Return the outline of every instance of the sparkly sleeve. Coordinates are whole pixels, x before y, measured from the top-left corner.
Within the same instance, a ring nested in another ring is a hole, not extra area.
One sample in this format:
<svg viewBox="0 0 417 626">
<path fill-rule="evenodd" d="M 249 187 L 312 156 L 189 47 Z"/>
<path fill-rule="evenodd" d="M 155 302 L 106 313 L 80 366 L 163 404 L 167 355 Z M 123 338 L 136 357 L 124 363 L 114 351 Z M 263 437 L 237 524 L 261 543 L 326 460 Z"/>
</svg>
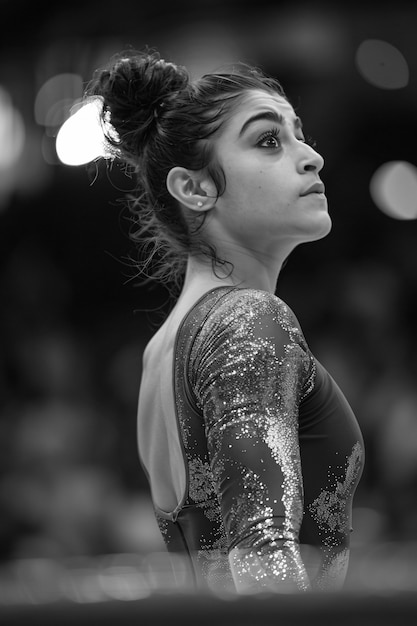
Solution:
<svg viewBox="0 0 417 626">
<path fill-rule="evenodd" d="M 291 312 L 282 301 L 263 292 L 240 290 L 204 324 L 192 352 L 191 369 L 195 394 L 204 417 L 211 465 L 216 487 L 220 497 L 223 518 L 229 545 L 229 560 L 237 590 L 244 593 L 264 590 L 285 591 L 309 589 L 310 583 L 299 550 L 299 532 L 303 515 L 303 488 L 298 436 L 298 405 L 307 388 L 312 365 L 303 337 Z"/>
</svg>

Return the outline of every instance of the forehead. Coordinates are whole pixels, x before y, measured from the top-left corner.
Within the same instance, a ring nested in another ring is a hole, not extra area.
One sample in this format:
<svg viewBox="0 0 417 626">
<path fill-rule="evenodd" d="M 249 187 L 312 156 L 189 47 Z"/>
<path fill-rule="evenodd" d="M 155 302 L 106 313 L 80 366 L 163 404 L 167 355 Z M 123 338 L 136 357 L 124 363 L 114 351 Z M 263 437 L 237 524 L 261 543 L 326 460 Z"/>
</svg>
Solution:
<svg viewBox="0 0 417 626">
<path fill-rule="evenodd" d="M 284 97 L 277 94 L 272 94 L 261 90 L 249 92 L 243 96 L 236 108 L 231 120 L 231 122 L 238 124 L 245 121 L 250 116 L 259 112 L 269 110 L 276 112 L 285 118 L 291 121 L 296 117 L 293 107 Z"/>
</svg>

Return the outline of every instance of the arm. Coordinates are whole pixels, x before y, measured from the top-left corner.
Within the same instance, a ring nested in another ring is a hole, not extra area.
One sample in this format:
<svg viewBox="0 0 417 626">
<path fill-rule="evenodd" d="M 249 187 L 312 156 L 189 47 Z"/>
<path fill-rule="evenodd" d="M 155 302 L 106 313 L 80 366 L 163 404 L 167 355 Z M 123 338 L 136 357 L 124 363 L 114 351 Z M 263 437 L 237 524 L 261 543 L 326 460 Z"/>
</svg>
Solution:
<svg viewBox="0 0 417 626">
<path fill-rule="evenodd" d="M 303 489 L 298 436 L 298 405 L 310 363 L 306 350 L 300 344 L 301 333 L 289 323 L 288 310 L 276 299 L 268 296 L 268 302 L 239 302 L 240 311 L 233 307 L 229 314 L 218 314 L 196 361 L 194 389 L 205 420 L 211 466 L 220 498 L 224 523 L 229 542 L 229 560 L 236 586 L 239 592 L 266 590 L 284 591 L 309 589 L 309 582 L 300 554 L 298 537 L 303 515 Z"/>
</svg>

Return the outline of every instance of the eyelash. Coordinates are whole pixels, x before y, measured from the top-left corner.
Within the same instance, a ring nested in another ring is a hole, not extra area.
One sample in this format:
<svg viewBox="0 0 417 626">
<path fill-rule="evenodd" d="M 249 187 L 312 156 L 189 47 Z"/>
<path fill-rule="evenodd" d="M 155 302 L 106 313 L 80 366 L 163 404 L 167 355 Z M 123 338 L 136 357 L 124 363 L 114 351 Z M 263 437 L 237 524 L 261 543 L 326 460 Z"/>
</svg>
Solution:
<svg viewBox="0 0 417 626">
<path fill-rule="evenodd" d="M 280 130 L 278 128 L 274 127 L 262 134 L 259 138 L 258 143 L 257 145 L 261 147 L 261 144 L 266 140 L 270 138 L 273 138 L 277 140 L 277 144 L 278 144 L 275 148 L 281 147 L 281 142 L 279 138 L 279 134 Z"/>
<path fill-rule="evenodd" d="M 317 143 L 312 137 L 308 136 L 305 139 L 305 143 L 307 143 L 310 147 L 315 148 L 317 147 Z"/>
<path fill-rule="evenodd" d="M 272 138 L 276 139 L 278 144 L 275 148 L 281 147 L 281 141 L 279 137 L 280 129 L 274 127 L 262 134 L 258 141 L 259 147 L 267 139 L 272 137 Z M 316 149 L 317 143 L 312 137 L 308 136 L 305 138 L 299 140 L 302 141 L 311 147 Z"/>
</svg>

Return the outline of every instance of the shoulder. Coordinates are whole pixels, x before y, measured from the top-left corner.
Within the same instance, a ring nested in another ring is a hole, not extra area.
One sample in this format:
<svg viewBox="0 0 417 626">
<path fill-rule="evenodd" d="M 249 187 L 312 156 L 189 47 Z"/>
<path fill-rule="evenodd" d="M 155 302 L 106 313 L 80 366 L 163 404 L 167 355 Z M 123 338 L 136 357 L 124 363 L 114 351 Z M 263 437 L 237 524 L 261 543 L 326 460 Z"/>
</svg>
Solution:
<svg viewBox="0 0 417 626">
<path fill-rule="evenodd" d="M 294 314 L 288 305 L 279 297 L 269 292 L 253 289 L 237 289 L 235 293 L 237 298 L 241 300 L 243 305 L 244 304 L 250 305 L 259 315 L 265 313 L 278 315 L 284 322 L 296 319 L 295 318 Z"/>
<path fill-rule="evenodd" d="M 202 338 L 210 337 L 210 345 L 217 339 L 221 344 L 226 340 L 241 340 L 246 341 L 268 339 L 277 345 L 297 344 L 308 349 L 299 322 L 291 309 L 282 299 L 266 291 L 244 288 L 236 288 L 227 291 L 216 299 L 200 329 Z"/>
<path fill-rule="evenodd" d="M 281 299 L 275 295 L 265 291 L 245 288 L 237 288 L 226 293 L 217 303 L 211 313 L 212 319 L 217 318 L 217 321 L 225 325 L 248 327 L 256 327 L 261 324 L 272 332 L 278 328 L 289 334 L 302 336 L 302 331 L 299 323 L 292 309 Z"/>
<path fill-rule="evenodd" d="M 201 389 L 217 375 L 223 380 L 232 381 L 237 390 L 243 382 L 246 386 L 253 382 L 256 389 L 260 389 L 259 381 L 264 380 L 266 386 L 272 380 L 277 384 L 285 384 L 290 388 L 301 388 L 311 367 L 311 355 L 295 315 L 283 300 L 270 293 L 251 289 L 234 288 L 225 292 L 216 294 L 216 298 L 212 300 L 204 318 L 200 317 L 194 328 L 189 361 L 192 383 L 197 394 L 201 393 Z"/>
</svg>

